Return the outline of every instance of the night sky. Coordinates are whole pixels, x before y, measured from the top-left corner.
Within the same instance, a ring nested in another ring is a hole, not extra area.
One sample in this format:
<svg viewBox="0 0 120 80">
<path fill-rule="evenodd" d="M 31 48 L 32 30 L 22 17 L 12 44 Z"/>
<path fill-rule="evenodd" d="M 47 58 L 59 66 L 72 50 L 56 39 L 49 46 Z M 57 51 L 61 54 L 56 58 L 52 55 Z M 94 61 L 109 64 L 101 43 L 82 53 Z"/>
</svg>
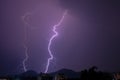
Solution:
<svg viewBox="0 0 120 80">
<path fill-rule="evenodd" d="M 23 72 L 23 69 L 22 62 L 25 57 L 25 50 L 23 46 L 24 42 L 24 27 L 27 26 L 27 45 L 29 49 L 29 58 L 27 62 L 27 66 L 28 70 L 35 70 L 36 72 L 40 72 L 45 70 L 46 62 L 47 64 L 47 59 L 50 57 L 47 50 L 48 41 L 53 34 L 52 29 L 53 25 L 57 23 L 60 19 L 65 10 L 68 10 L 68 13 L 63 23 L 59 26 L 57 30 L 59 33 L 58 37 L 53 41 L 51 49 L 55 57 L 51 64 L 49 68 L 49 72 L 51 72 L 64 68 L 73 69 L 71 70 L 79 71 L 88 68 L 92 66 L 96 66 L 101 70 L 110 71 L 108 72 L 120 71 L 120 62 L 119 64 L 120 58 L 120 0 L 64 0 L 0 0 L 0 74 L 10 74 Z M 25 15 L 27 15 L 25 19 L 29 25 L 25 25 L 24 21 L 21 17 Z"/>
</svg>

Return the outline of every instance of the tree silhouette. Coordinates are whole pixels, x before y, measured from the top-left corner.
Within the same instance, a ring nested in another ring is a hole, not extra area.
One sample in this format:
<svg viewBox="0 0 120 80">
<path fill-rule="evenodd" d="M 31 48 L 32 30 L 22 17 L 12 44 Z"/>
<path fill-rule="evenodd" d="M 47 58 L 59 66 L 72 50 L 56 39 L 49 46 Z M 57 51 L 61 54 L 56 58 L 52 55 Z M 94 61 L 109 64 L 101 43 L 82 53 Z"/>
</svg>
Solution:
<svg viewBox="0 0 120 80">
<path fill-rule="evenodd" d="M 92 67 L 87 70 L 86 69 L 82 71 L 81 70 L 81 75 L 80 80 L 112 80 L 112 76 L 108 73 L 100 71 L 97 71 L 98 68 L 95 66 Z"/>
</svg>

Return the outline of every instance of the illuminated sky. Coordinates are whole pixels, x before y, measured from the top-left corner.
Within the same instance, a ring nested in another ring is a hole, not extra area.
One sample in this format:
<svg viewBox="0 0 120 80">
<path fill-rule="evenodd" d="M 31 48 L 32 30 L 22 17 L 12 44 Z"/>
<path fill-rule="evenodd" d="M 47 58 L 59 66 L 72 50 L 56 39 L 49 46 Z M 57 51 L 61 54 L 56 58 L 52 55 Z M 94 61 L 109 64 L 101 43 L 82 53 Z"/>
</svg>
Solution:
<svg viewBox="0 0 120 80">
<path fill-rule="evenodd" d="M 23 72 L 22 61 L 25 57 L 23 44 L 24 40 L 24 27 L 26 26 L 21 18 L 23 16 L 28 13 L 30 14 L 26 17 L 26 21 L 30 24 L 27 31 L 28 35 L 28 42 L 27 46 L 29 47 L 29 58 L 27 64 L 28 69 L 30 70 L 34 70 L 38 72 L 44 71 L 47 61 L 48 57 L 49 57 L 47 49 L 48 42 L 50 38 L 53 34 L 52 30 L 52 26 L 57 23 L 60 19 L 63 13 L 66 9 L 70 11 L 69 12 L 64 22 L 63 23 L 57 30 L 59 33 L 58 37 L 55 39 L 53 44 L 52 45 L 52 50 L 55 57 L 55 58 L 52 63 L 51 63 L 49 72 L 55 71 L 59 69 L 64 68 L 72 69 L 76 71 L 79 71 L 83 69 L 88 68 L 95 65 L 96 67 L 97 65 L 100 70 L 112 71 L 116 71 L 120 70 L 120 65 L 118 61 L 120 61 L 120 57 L 119 59 L 120 53 L 120 20 L 120 1 L 118 0 L 113 1 L 105 0 L 92 1 L 88 0 L 89 1 L 71 0 L 58 0 L 60 1 L 52 0 L 0 0 L 0 74 L 16 73 Z"/>
</svg>

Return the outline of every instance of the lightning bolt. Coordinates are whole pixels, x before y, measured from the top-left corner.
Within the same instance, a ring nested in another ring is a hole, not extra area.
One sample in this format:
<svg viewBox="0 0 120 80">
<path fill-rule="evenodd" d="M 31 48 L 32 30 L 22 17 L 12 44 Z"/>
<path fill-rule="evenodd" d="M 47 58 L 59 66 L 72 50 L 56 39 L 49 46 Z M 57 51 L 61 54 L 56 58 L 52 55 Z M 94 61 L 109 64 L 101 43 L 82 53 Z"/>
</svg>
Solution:
<svg viewBox="0 0 120 80">
<path fill-rule="evenodd" d="M 62 17 L 59 22 L 55 25 L 54 25 L 52 30 L 54 33 L 53 37 L 52 35 L 51 37 L 48 44 L 48 50 L 50 57 L 49 59 L 48 57 L 47 64 L 45 70 L 44 74 L 45 73 L 47 73 L 49 68 L 50 62 L 51 61 L 52 61 L 54 57 L 50 48 L 51 48 L 52 41 L 58 36 L 58 32 L 56 31 L 57 27 L 61 25 L 64 19 L 66 14 L 67 14 L 67 9 L 62 16 Z"/>
<path fill-rule="evenodd" d="M 27 38 L 27 34 L 26 29 L 25 27 L 25 32 L 24 43 L 25 53 L 25 57 L 23 61 L 23 68 L 26 73 L 27 70 L 26 63 L 29 57 L 28 54 L 28 46 L 26 44 Z"/>
<path fill-rule="evenodd" d="M 23 20 L 25 24 L 24 31 L 24 44 L 23 44 L 25 51 L 25 57 L 22 62 L 24 72 L 25 71 L 26 72 L 28 70 L 26 64 L 27 61 L 29 57 L 28 53 L 29 47 L 28 49 L 27 42 L 28 42 L 27 39 L 28 41 L 27 36 L 27 26 L 30 24 L 26 22 L 28 21 L 25 20 L 26 18 L 29 19 L 26 17 L 30 15 L 30 13 L 28 13 L 26 14 L 23 16 L 22 15 L 22 20 Z"/>
</svg>

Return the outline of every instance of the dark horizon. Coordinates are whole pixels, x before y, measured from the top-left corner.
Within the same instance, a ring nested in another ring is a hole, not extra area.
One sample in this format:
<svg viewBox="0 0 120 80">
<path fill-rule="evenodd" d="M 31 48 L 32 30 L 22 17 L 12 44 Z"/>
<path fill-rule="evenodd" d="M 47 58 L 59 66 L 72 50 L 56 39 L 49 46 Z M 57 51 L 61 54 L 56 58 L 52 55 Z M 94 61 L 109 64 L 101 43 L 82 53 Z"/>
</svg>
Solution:
<svg viewBox="0 0 120 80">
<path fill-rule="evenodd" d="M 97 67 L 94 66 L 88 69 L 88 70 L 86 69 L 79 72 L 77 72 L 67 69 L 62 69 L 58 71 L 51 73 L 37 73 L 34 71 L 28 71 L 20 74 L 1 76 L 0 77 L 1 80 L 17 80 L 15 79 L 20 80 L 112 80 L 114 79 L 119 80 L 119 78 L 120 74 L 118 73 L 111 73 L 100 71 L 97 70 Z"/>
<path fill-rule="evenodd" d="M 80 71 L 84 69 L 87 69 L 93 66 L 97 66 L 99 70 L 103 71 L 114 72 L 119 72 L 120 70 L 120 63 L 119 65 L 120 57 L 120 0 L 84 0 L 86 1 L 78 0 L 0 0 L 0 74 L 14 74 L 24 72 L 22 63 L 25 57 L 25 49 L 23 44 L 26 44 L 28 48 L 28 53 L 29 57 L 27 61 L 26 62 L 26 66 L 28 70 L 32 70 L 38 72 L 44 72 L 47 61 L 47 60 L 50 56 L 48 53 L 47 46 L 48 48 L 48 42 L 50 38 L 53 34 L 52 29 L 53 27 L 60 19 L 65 10 L 68 10 L 68 13 L 65 19 L 61 25 L 57 29 L 57 30 L 59 34 L 54 40 L 51 46 L 52 54 L 53 52 L 54 58 L 53 60 L 50 64 L 48 72 L 53 72 L 64 68 L 69 69 L 71 69 L 75 71 Z M 27 27 L 27 39 L 28 40 L 24 41 L 25 40 L 24 35 L 25 37 L 24 28 Z M 27 15 L 25 19 L 29 24 L 26 25 L 23 19 L 23 18 L 26 14 Z"/>
<path fill-rule="evenodd" d="M 46 74 L 47 75 L 48 74 L 52 76 L 54 75 L 54 76 L 58 74 L 65 74 L 69 76 L 70 77 L 74 77 L 75 79 L 76 76 L 80 76 L 77 74 L 80 74 L 85 71 L 89 71 L 88 72 L 92 70 L 96 72 L 108 73 L 112 75 L 115 74 L 120 73 L 118 72 L 109 72 L 100 70 L 98 67 L 94 66 L 90 67 L 86 69 L 84 69 L 80 71 L 75 71 L 71 69 L 62 68 L 62 69 L 52 72 L 47 73 L 34 71 L 35 70 L 29 70 L 24 72 L 11 74 L 0 74 L 0 77 L 6 77 L 4 76 L 8 77 L 7 76 L 11 77 L 15 76 L 19 76 L 23 77 L 21 76 L 28 77 L 35 77 L 41 74 Z"/>
</svg>

